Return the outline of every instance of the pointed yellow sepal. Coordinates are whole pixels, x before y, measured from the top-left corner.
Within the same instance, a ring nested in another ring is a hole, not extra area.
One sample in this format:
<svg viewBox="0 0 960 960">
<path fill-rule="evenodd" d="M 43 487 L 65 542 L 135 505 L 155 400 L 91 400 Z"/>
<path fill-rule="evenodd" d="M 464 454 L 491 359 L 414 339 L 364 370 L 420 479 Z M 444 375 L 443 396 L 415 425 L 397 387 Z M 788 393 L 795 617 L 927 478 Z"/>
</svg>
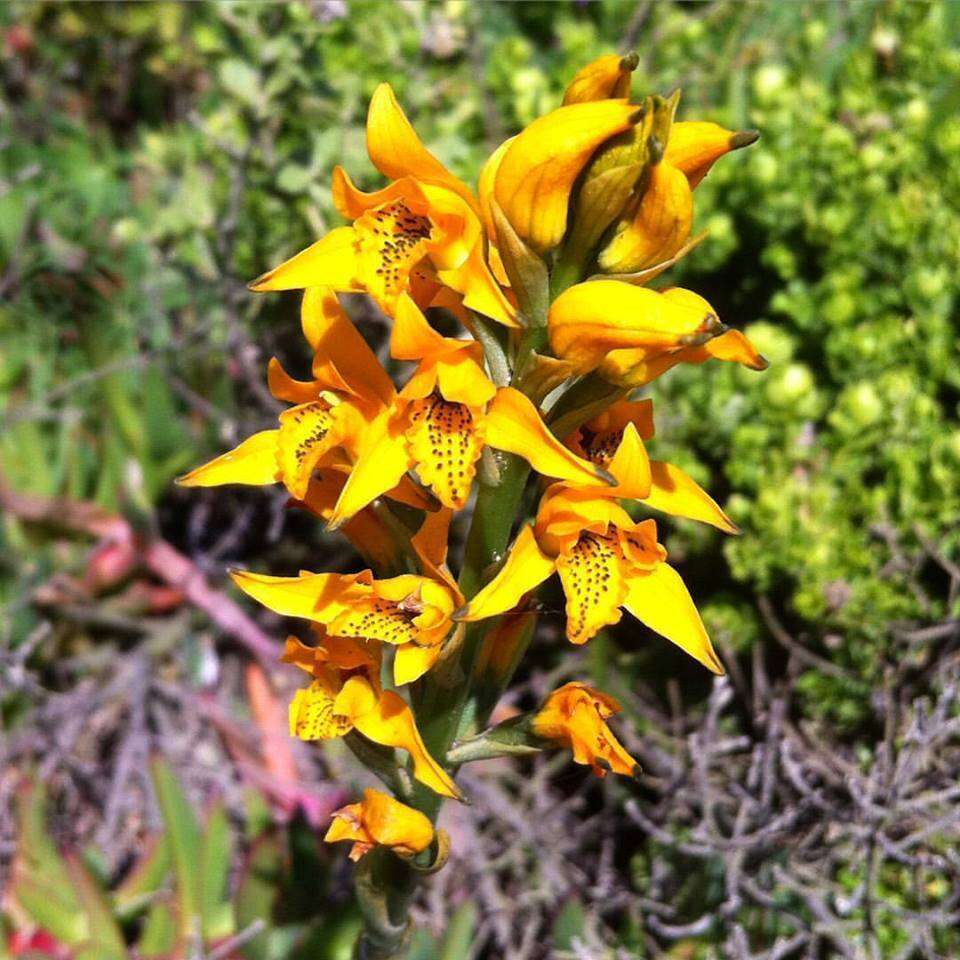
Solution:
<svg viewBox="0 0 960 960">
<path fill-rule="evenodd" d="M 664 159 L 685 174 L 692 188 L 696 187 L 703 179 L 717 160 L 728 152 L 748 146 L 757 141 L 760 135 L 758 131 L 746 131 L 736 132 L 728 130 L 715 123 L 696 121 L 675 122 L 671 131 L 669 144 Z"/>
<path fill-rule="evenodd" d="M 628 98 L 630 93 L 631 75 L 639 63 L 639 57 L 635 52 L 625 56 L 614 54 L 602 56 L 578 71 L 566 89 L 563 100 L 563 105 L 567 105 L 614 98 Z"/>
</svg>

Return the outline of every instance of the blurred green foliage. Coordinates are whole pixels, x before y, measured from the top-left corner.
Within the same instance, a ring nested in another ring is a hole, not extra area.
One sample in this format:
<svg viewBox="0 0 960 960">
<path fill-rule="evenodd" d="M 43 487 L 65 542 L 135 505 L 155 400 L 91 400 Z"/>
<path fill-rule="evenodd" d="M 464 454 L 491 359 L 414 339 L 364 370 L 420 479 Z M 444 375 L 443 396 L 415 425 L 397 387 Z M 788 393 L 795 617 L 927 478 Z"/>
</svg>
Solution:
<svg viewBox="0 0 960 960">
<path fill-rule="evenodd" d="M 653 450 L 687 468 L 716 494 L 745 532 L 737 541 L 679 524 L 667 541 L 721 645 L 739 652 L 769 640 L 755 598 L 770 597 L 792 631 L 841 667 L 843 677 L 811 669 L 800 678 L 806 714 L 854 737 L 871 716 L 871 696 L 893 651 L 890 624 L 951 617 L 942 580 L 918 558 L 926 541 L 955 559 L 960 535 L 960 377 L 956 278 L 960 262 L 960 3 L 697 4 L 396 2 L 312 0 L 290 4 L 12 3 L 0 9 L 0 78 L 6 96 L 0 119 L 0 454 L 5 480 L 18 490 L 93 499 L 105 505 L 169 502 L 171 477 L 260 427 L 265 407 L 251 386 L 270 354 L 298 351 L 293 299 L 249 297 L 241 285 L 337 223 L 329 195 L 329 169 L 341 162 L 363 187 L 378 183 L 364 150 L 365 105 L 377 82 L 390 81 L 423 138 L 456 172 L 472 180 L 492 147 L 554 104 L 575 68 L 602 52 L 631 45 L 641 53 L 635 91 L 684 90 L 680 115 L 763 132 L 759 145 L 721 161 L 697 192 L 698 223 L 711 234 L 671 278 L 708 296 L 725 322 L 745 328 L 772 364 L 763 376 L 719 364 L 673 371 L 655 386 L 658 433 Z M 23 569 L 53 564 L 7 519 L 1 528 L 0 600 L 23 590 Z M 607 665 L 599 643 L 588 661 L 601 673 Z"/>
<path fill-rule="evenodd" d="M 17 928 L 24 915 L 56 941 L 28 952 L 36 960 L 54 960 L 67 954 L 76 960 L 117 960 L 218 955 L 255 960 L 303 960 L 320 955 L 331 960 L 348 960 L 361 919 L 353 906 L 325 918 L 317 918 L 315 903 L 329 896 L 335 880 L 316 831 L 299 818 L 284 828 L 274 827 L 264 797 L 250 792 L 244 836 L 235 833 L 223 803 L 216 802 L 199 818 L 167 762 L 155 758 L 150 769 L 163 829 L 146 838 L 135 861 L 114 884 L 97 847 L 62 854 L 49 830 L 47 794 L 42 785 L 25 781 L 18 795 L 18 855 L 12 870 L 9 917 L 0 915 L 0 933 Z"/>
</svg>

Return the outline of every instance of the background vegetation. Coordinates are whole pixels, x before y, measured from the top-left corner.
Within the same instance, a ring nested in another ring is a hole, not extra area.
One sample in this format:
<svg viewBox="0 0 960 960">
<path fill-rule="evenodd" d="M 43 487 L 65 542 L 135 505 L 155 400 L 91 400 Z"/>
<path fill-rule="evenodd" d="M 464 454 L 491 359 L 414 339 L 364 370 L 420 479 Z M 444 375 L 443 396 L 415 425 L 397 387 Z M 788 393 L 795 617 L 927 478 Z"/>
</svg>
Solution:
<svg viewBox="0 0 960 960">
<path fill-rule="evenodd" d="M 960 245 L 960 8 L 958 3 L 497 3 L 312 0 L 294 3 L 11 3 L 0 9 L 0 493 L 5 511 L 0 528 L 0 719 L 4 725 L 0 864 L 10 866 L 17 845 L 13 797 L 28 766 L 48 783 L 47 818 L 59 843 L 96 861 L 91 882 L 116 891 L 144 837 L 161 829 L 146 758 L 163 753 L 197 807 L 219 796 L 238 836 L 225 883 L 239 897 L 263 835 L 313 858 L 311 907 L 281 918 L 273 898 L 214 927 L 225 956 L 290 957 L 322 929 L 314 956 L 345 957 L 354 918 L 340 854 L 315 850 L 315 829 L 355 771 L 336 754 L 277 747 L 276 701 L 262 682 L 277 621 L 240 622 L 222 585 L 226 566 L 349 568 L 351 552 L 264 491 L 178 492 L 171 478 L 269 423 L 277 409 L 262 384 L 270 355 L 305 370 L 293 295 L 250 296 L 243 283 L 334 225 L 328 171 L 340 162 L 365 186 L 378 182 L 363 150 L 365 104 L 378 81 L 390 81 L 426 143 L 468 181 L 492 147 L 553 105 L 576 67 L 608 49 L 639 51 L 636 91 L 684 89 L 680 115 L 762 130 L 760 144 L 720 163 L 697 193 L 699 225 L 711 234 L 675 275 L 748 333 L 772 363 L 766 374 L 710 366 L 670 372 L 656 387 L 657 455 L 682 464 L 716 494 L 745 532 L 737 541 L 677 523 L 667 541 L 733 670 L 716 687 L 661 644 L 622 624 L 579 653 L 560 643 L 549 616 L 520 697 L 534 696 L 558 676 L 587 675 L 625 700 L 625 735 L 648 769 L 642 787 L 590 781 L 553 758 L 516 770 L 471 771 L 477 807 L 451 824 L 458 857 L 418 909 L 429 931 L 451 930 L 445 946 L 421 935 L 418 956 L 528 957 L 955 957 L 960 881 L 957 726 L 960 455 L 957 281 Z M 149 922 L 118 893 L 102 894 L 121 913 L 119 951 Z M 37 914 L 7 885 L 8 950 Z M 384 329 L 369 307 L 353 304 L 366 335 L 382 346 Z M 174 874 L 158 869 L 155 889 L 179 902 Z M 205 572 L 216 589 L 200 596 L 184 577 Z M 75 948 L 104 927 L 78 921 Z M 274 893 L 297 860 L 278 856 Z M 173 932 L 152 955 L 186 948 Z"/>
</svg>

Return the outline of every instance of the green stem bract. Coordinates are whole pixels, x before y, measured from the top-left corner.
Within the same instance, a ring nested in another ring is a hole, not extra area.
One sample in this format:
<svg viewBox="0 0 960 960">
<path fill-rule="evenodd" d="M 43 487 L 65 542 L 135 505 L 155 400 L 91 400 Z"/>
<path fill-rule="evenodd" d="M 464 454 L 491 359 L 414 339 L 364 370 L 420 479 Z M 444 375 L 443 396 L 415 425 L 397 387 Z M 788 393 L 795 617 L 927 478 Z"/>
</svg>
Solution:
<svg viewBox="0 0 960 960">
<path fill-rule="evenodd" d="M 600 413 L 629 392 L 628 388 L 609 383 L 594 372 L 583 377 L 566 390 L 553 406 L 547 418 L 548 425 L 556 436 L 565 438 L 584 423 Z"/>
</svg>

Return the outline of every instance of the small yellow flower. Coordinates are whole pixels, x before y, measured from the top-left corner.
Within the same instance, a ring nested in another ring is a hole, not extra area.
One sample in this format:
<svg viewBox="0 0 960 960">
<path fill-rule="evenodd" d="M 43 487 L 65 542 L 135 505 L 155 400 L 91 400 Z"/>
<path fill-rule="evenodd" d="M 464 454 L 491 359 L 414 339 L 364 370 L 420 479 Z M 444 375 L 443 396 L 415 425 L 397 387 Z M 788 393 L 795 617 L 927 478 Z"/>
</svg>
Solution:
<svg viewBox="0 0 960 960">
<path fill-rule="evenodd" d="M 434 840 L 434 827 L 425 815 L 374 789 L 365 789 L 362 801 L 343 807 L 332 814 L 333 821 L 323 840 L 329 843 L 345 840 L 354 841 L 348 857 L 356 862 L 377 845 L 387 847 L 401 857 L 409 858 L 428 848 Z"/>
<path fill-rule="evenodd" d="M 390 406 L 370 426 L 331 521 L 334 526 L 398 484 L 407 471 L 413 469 L 446 508 L 461 509 L 466 505 L 476 471 L 476 464 L 485 445 L 521 456 L 544 475 L 581 483 L 603 482 L 603 473 L 565 448 L 546 427 L 533 403 L 515 388 L 496 388 L 483 371 L 481 346 L 475 341 L 442 337 L 431 328 L 411 298 L 404 295 L 398 302 L 392 338 L 392 352 L 395 359 L 420 361 L 411 379 Z"/>
<path fill-rule="evenodd" d="M 440 795 L 462 800 L 460 792 L 447 773 L 428 752 L 419 733 L 411 708 L 395 691 L 382 690 L 379 683 L 380 650 L 378 644 L 351 637 L 338 637 L 321 634 L 323 640 L 317 648 L 309 647 L 292 637 L 288 638 L 283 661 L 295 664 L 313 677 L 311 684 L 295 694 L 289 709 L 290 735 L 306 741 L 334 739 L 355 730 L 374 743 L 407 751 L 413 763 L 413 774 L 421 782 Z"/>
<path fill-rule="evenodd" d="M 411 542 L 425 575 L 405 574 L 385 579 L 375 579 L 369 570 L 356 574 L 314 574 L 303 571 L 298 577 L 277 577 L 238 571 L 231 574 L 238 587 L 269 609 L 284 616 L 303 618 L 322 625 L 329 637 L 343 637 L 388 644 L 395 647 L 394 681 L 398 686 L 416 680 L 434 665 L 443 653 L 456 626 L 451 614 L 463 604 L 463 597 L 445 562 L 450 511 L 444 510 L 427 516 L 421 529 Z"/>
<path fill-rule="evenodd" d="M 622 607 L 653 630 L 667 638 L 715 673 L 724 673 L 698 613 L 680 576 L 666 562 L 666 551 L 657 541 L 656 523 L 651 519 L 637 522 L 603 489 L 576 489 L 556 483 L 543 495 L 534 525 L 523 526 L 498 574 L 454 618 L 465 623 L 485 619 L 513 609 L 524 595 L 555 573 L 559 574 L 566 598 L 567 636 L 572 643 L 584 644 L 604 627 L 619 622 Z M 641 442 L 632 424 L 626 430 L 623 443 L 634 448 L 620 458 L 621 463 L 635 462 L 643 457 L 635 447 Z M 638 483 L 624 475 L 621 487 Z"/>
<path fill-rule="evenodd" d="M 571 682 L 553 692 L 532 720 L 532 730 L 541 738 L 557 742 L 571 749 L 575 763 L 590 766 L 597 776 L 604 777 L 608 771 L 627 776 L 635 776 L 638 769 L 637 763 L 626 751 L 607 726 L 606 720 L 620 712 L 621 707 L 615 699 L 582 683 Z"/>
<path fill-rule="evenodd" d="M 355 455 L 367 425 L 391 402 L 396 393 L 386 371 L 340 307 L 334 294 L 322 287 L 306 290 L 302 307 L 302 328 L 314 350 L 313 381 L 293 381 L 274 358 L 268 367 L 268 382 L 273 396 L 295 405 L 280 415 L 278 429 L 259 432 L 229 452 L 179 478 L 183 486 L 216 486 L 226 484 L 263 485 L 281 481 L 296 500 L 303 500 L 315 468 L 341 463 L 343 454 Z"/>
<path fill-rule="evenodd" d="M 709 303 L 697 294 L 681 288 L 656 291 L 613 279 L 601 279 L 578 284 L 568 289 L 554 301 L 549 314 L 549 337 L 555 355 L 573 363 L 576 372 L 583 374 L 595 370 L 608 381 L 627 387 L 643 386 L 680 362 L 701 363 L 711 358 L 735 361 L 757 370 L 766 369 L 767 363 L 743 334 L 724 326 Z"/>
<path fill-rule="evenodd" d="M 700 345 L 724 330 L 712 308 L 702 299 L 678 289 L 659 292 L 617 280 L 602 279 L 574 285 L 559 296 L 551 306 L 548 319 L 550 342 L 556 356 L 574 363 L 577 373 L 583 374 L 597 369 L 601 375 L 614 382 L 632 385 L 634 371 L 655 358 L 687 346 Z"/>
<path fill-rule="evenodd" d="M 385 312 L 392 316 L 399 296 L 417 287 L 425 307 L 442 285 L 462 295 L 464 305 L 509 326 L 517 326 L 515 309 L 501 289 L 487 265 L 484 234 L 479 217 L 479 204 L 471 189 L 453 175 L 424 147 L 401 109 L 389 85 L 381 83 L 371 100 L 367 123 L 367 148 L 374 165 L 393 182 L 381 190 L 366 194 L 355 187 L 342 167 L 333 171 L 333 198 L 339 212 L 353 224 L 341 227 L 251 283 L 253 291 L 287 290 L 323 285 L 340 292 L 366 292 L 375 298 Z"/>
</svg>

